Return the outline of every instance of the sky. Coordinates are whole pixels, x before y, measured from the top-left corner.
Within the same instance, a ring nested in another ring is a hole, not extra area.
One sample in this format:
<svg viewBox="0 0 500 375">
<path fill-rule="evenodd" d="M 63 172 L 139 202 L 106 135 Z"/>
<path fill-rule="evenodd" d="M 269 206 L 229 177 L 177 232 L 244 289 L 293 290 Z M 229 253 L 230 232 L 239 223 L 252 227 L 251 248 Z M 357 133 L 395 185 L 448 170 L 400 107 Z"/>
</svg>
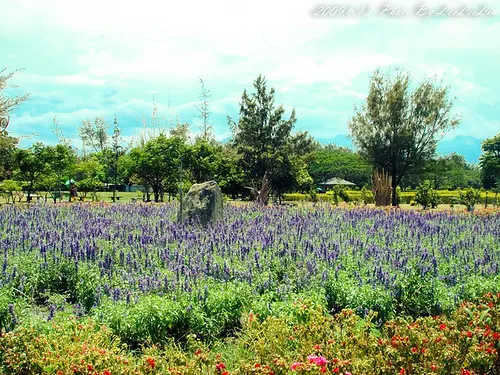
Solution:
<svg viewBox="0 0 500 375">
<path fill-rule="evenodd" d="M 78 128 L 83 120 L 102 116 L 111 124 L 116 114 L 126 140 L 136 140 L 156 105 L 160 119 L 165 123 L 188 122 L 193 135 L 199 132 L 200 119 L 198 110 L 201 78 L 210 92 L 209 109 L 216 139 L 223 140 L 231 136 L 226 116 L 237 120 L 241 95 L 245 88 L 251 92 L 254 79 L 261 73 L 276 91 L 276 104 L 283 104 L 288 114 L 295 107 L 297 119 L 295 130 L 307 131 L 316 138 L 349 145 L 347 122 L 354 115 L 354 106 L 361 106 L 366 98 L 370 77 L 377 68 L 386 73 L 400 66 L 409 72 L 415 85 L 426 77 L 434 76 L 450 88 L 450 98 L 454 97 L 454 112 L 462 115 L 462 123 L 440 142 L 440 153 L 456 152 L 464 154 L 469 161 L 477 163 L 481 141 L 500 132 L 500 76 L 497 71 L 500 59 L 500 4 L 484 1 L 413 2 L 406 0 L 339 0 L 335 2 L 260 0 L 245 2 L 216 0 L 203 2 L 88 0 L 0 0 L 0 68 L 21 69 L 11 81 L 10 95 L 30 92 L 30 98 L 11 115 L 9 132 L 23 138 L 21 146 L 38 141 L 53 144 L 57 141 L 50 127 L 55 117 L 66 136 L 79 147 Z"/>
</svg>

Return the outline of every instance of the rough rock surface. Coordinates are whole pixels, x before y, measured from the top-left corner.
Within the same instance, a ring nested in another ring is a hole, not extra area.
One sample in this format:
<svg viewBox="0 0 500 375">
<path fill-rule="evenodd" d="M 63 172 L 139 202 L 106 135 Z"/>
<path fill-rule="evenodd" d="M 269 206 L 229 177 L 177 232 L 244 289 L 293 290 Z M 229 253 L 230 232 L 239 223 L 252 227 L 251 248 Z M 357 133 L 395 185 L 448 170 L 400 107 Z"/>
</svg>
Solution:
<svg viewBox="0 0 500 375">
<path fill-rule="evenodd" d="M 205 227 L 210 223 L 212 223 L 222 218 L 223 210 L 223 199 L 221 191 L 218 185 L 215 181 L 210 181 L 199 184 L 193 184 L 183 200 L 182 211 L 179 212 L 179 221 L 182 222 L 189 221 L 200 224 Z"/>
</svg>

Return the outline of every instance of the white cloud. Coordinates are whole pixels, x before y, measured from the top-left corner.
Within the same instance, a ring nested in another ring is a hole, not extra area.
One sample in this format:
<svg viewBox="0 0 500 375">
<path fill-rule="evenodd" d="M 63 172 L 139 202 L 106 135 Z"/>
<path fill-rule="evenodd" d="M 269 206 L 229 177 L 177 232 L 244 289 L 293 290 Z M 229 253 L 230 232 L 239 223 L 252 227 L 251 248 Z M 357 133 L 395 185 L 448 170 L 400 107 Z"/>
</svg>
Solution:
<svg viewBox="0 0 500 375">
<path fill-rule="evenodd" d="M 363 100 L 369 82 L 360 83 L 360 79 L 376 68 L 403 65 L 416 66 L 417 75 L 438 74 L 461 100 L 460 105 L 475 102 L 498 102 L 493 87 L 477 82 L 485 55 L 494 60 L 500 57 L 496 51 L 500 34 L 500 23 L 492 19 L 465 19 L 425 20 L 414 17 L 398 19 L 388 17 L 364 18 L 312 17 L 312 13 L 320 4 L 315 0 L 307 0 L 299 2 L 258 0 L 245 3 L 224 1 L 177 3 L 155 0 L 144 0 L 140 2 L 109 0 L 88 0 L 84 2 L 61 0 L 2 0 L 0 4 L 0 34 L 7 40 L 31 40 L 43 46 L 43 54 L 20 50 L 8 54 L 9 64 L 40 59 L 51 66 L 37 66 L 16 77 L 16 82 L 38 96 L 71 97 L 72 102 L 88 108 L 77 111 L 51 107 L 39 115 L 31 109 L 17 116 L 19 131 L 24 126 L 47 126 L 55 113 L 62 123 L 78 124 L 82 119 L 100 114 L 111 116 L 116 111 L 130 117 L 150 117 L 154 102 L 143 100 L 145 94 L 171 93 L 174 105 L 156 104 L 160 115 L 170 120 L 176 118 L 178 113 L 193 113 L 200 86 L 197 77 L 202 76 L 211 90 L 216 93 L 210 102 L 210 110 L 218 116 L 237 109 L 243 87 L 250 89 L 256 75 L 263 72 L 286 105 L 297 108 L 299 119 L 301 113 L 311 118 L 310 126 L 314 126 L 314 115 L 321 121 L 343 122 L 351 113 L 345 102 Z M 386 2 L 395 7 L 412 8 L 418 1 L 394 0 L 355 0 L 336 2 L 351 6 L 371 5 L 377 8 Z M 443 2 L 435 6 L 460 6 L 461 0 Z M 485 120 L 477 122 L 489 129 L 499 124 Z M 116 93 L 108 94 L 99 89 L 108 87 L 116 89 Z M 460 61 L 458 56 L 470 56 L 472 62 Z M 331 111 L 326 109 L 331 98 L 336 98 Z M 481 0 L 467 1 L 468 6 L 480 4 Z M 85 93 L 78 93 L 79 87 L 89 87 Z M 448 58 L 446 52 L 462 53 Z M 474 109 L 470 109 L 470 118 L 474 118 Z"/>
<path fill-rule="evenodd" d="M 107 82 L 105 80 L 93 78 L 89 75 L 84 73 L 80 73 L 68 75 L 57 75 L 53 76 L 49 75 L 43 75 L 31 73 L 25 73 L 19 74 L 16 78 L 16 83 L 28 86 L 31 85 L 79 85 L 100 86 L 105 84 Z"/>
<path fill-rule="evenodd" d="M 276 68 L 268 72 L 267 75 L 270 79 L 281 80 L 285 80 L 294 84 L 335 83 L 349 84 L 352 79 L 364 72 L 371 71 L 380 66 L 385 66 L 394 64 L 399 62 L 399 60 L 391 56 L 380 54 L 359 52 L 357 53 L 344 53 L 340 52 L 323 55 L 320 61 L 312 57 L 297 57 L 290 62 Z"/>
</svg>

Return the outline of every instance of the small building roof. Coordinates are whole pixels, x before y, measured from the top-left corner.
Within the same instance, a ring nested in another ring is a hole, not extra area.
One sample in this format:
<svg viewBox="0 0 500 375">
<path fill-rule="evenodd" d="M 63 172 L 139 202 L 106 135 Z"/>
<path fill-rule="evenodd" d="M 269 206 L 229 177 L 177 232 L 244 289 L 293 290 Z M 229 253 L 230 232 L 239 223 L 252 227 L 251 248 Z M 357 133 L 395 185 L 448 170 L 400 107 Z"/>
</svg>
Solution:
<svg viewBox="0 0 500 375">
<path fill-rule="evenodd" d="M 355 184 L 351 182 L 340 178 L 335 177 L 319 184 L 320 185 L 328 186 L 341 185 L 355 185 Z"/>
</svg>

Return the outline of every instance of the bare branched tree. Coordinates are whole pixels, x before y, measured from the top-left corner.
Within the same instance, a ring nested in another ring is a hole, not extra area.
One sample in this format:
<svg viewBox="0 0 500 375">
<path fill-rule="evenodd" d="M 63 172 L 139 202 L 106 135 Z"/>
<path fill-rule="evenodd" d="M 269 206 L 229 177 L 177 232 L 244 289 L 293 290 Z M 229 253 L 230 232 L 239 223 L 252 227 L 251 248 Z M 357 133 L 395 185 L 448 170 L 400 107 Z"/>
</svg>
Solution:
<svg viewBox="0 0 500 375">
<path fill-rule="evenodd" d="M 199 112 L 202 122 L 200 126 L 200 129 L 202 133 L 202 138 L 206 141 L 210 139 L 212 135 L 212 127 L 210 124 L 210 120 L 211 114 L 208 106 L 211 95 L 210 91 L 205 86 L 203 79 L 200 76 L 201 89 L 199 98 L 201 101 L 200 105 L 195 106 Z"/>
<path fill-rule="evenodd" d="M 8 84 L 9 79 L 13 77 L 19 70 L 8 73 L 5 68 L 0 70 L 0 117 L 6 120 L 2 122 L 7 124 L 7 119 L 10 114 L 17 106 L 29 98 L 29 94 L 19 95 L 21 96 L 8 97 L 2 92 L 9 87 L 16 87 Z"/>
</svg>

